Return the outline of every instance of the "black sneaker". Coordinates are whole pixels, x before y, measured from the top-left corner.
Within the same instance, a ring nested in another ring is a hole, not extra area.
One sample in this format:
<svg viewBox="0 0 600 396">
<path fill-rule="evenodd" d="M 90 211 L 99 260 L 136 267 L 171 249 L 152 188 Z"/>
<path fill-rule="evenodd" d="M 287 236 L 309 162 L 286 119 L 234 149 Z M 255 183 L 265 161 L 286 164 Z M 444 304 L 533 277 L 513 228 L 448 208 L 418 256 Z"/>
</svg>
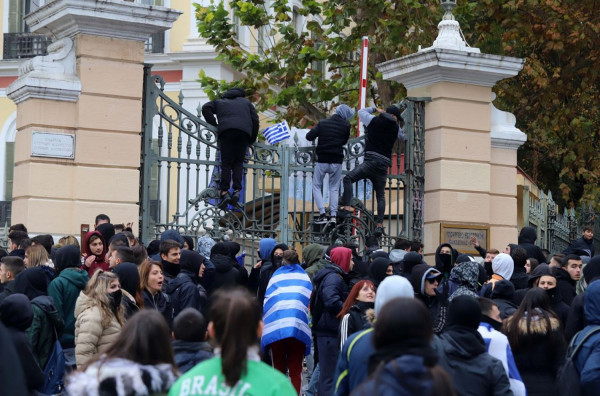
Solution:
<svg viewBox="0 0 600 396">
<path fill-rule="evenodd" d="M 227 209 L 227 206 L 230 202 L 231 196 L 229 192 L 225 193 L 227 194 L 221 195 L 220 200 L 217 206 L 218 208 L 223 210 Z"/>
<path fill-rule="evenodd" d="M 321 214 L 314 220 L 314 224 L 325 224 L 329 222 L 329 220 L 328 216 L 324 213 L 322 214 Z"/>
<path fill-rule="evenodd" d="M 229 204 L 233 206 L 234 206 L 239 202 L 240 196 L 239 191 L 234 191 L 233 194 L 230 195 Z"/>
<path fill-rule="evenodd" d="M 382 236 L 384 233 L 384 227 L 380 226 L 375 227 L 374 236 L 378 238 Z"/>
<path fill-rule="evenodd" d="M 346 209 L 342 209 L 338 210 L 337 216 L 343 219 L 353 216 L 353 211 L 345 210 Z"/>
</svg>

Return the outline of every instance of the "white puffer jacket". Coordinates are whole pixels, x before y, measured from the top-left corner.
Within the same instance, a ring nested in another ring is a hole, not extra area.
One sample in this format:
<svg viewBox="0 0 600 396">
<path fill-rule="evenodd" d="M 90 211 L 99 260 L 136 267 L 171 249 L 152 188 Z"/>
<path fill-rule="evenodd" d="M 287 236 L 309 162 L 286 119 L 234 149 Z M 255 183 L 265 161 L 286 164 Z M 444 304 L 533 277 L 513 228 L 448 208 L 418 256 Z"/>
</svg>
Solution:
<svg viewBox="0 0 600 396">
<path fill-rule="evenodd" d="M 121 326 L 115 316 L 113 316 L 108 326 L 104 327 L 101 320 L 101 311 L 94 301 L 87 296 L 82 291 L 77 299 L 74 313 L 76 318 L 75 329 L 75 344 L 76 362 L 78 369 L 86 364 L 97 354 L 105 352 L 108 348 L 117 338 L 121 330 Z"/>
</svg>

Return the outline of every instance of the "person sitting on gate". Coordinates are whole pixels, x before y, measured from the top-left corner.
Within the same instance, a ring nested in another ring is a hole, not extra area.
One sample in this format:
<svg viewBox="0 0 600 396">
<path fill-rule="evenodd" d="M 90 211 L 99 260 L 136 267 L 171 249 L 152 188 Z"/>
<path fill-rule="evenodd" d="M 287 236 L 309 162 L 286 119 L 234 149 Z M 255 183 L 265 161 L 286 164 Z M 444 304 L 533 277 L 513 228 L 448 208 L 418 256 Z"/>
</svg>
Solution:
<svg viewBox="0 0 600 396">
<path fill-rule="evenodd" d="M 348 173 L 343 180 L 344 187 L 342 201 L 344 208 L 340 212 L 341 217 L 347 217 L 353 213 L 350 204 L 352 196 L 352 184 L 362 179 L 370 179 L 376 194 L 377 202 L 377 210 L 375 236 L 380 236 L 384 233 L 383 222 L 385 211 L 385 190 L 387 170 L 391 164 L 392 150 L 396 140 L 408 140 L 402 130 L 403 120 L 400 109 L 395 106 L 388 106 L 385 112 L 381 109 L 371 108 L 366 108 L 358 110 L 358 117 L 366 128 L 366 141 L 364 162 Z M 381 114 L 378 116 L 373 116 L 374 111 Z"/>
<path fill-rule="evenodd" d="M 355 111 L 345 104 L 341 104 L 336 109 L 334 114 L 329 118 L 322 120 L 306 134 L 306 140 L 313 141 L 318 138 L 317 145 L 315 150 L 317 159 L 313 175 L 313 195 L 315 203 L 319 210 L 319 217 L 315 220 L 315 224 L 325 224 L 331 221 L 335 222 L 339 196 L 339 190 L 342 172 L 342 165 L 344 157 L 343 146 L 347 143 L 350 136 L 350 125 L 348 120 L 352 118 Z M 323 181 L 326 175 L 329 175 L 329 193 L 331 217 L 326 216 L 322 192 Z"/>
<path fill-rule="evenodd" d="M 221 174 L 220 178 L 221 204 L 223 208 L 228 204 L 235 205 L 239 200 L 239 193 L 242 188 L 243 166 L 244 159 L 249 145 L 256 141 L 259 128 L 259 120 L 256 110 L 250 101 L 245 98 L 246 94 L 245 90 L 241 88 L 231 88 L 219 99 L 211 101 L 202 105 L 202 115 L 208 123 L 218 128 L 218 141 L 221 159 Z M 228 192 L 233 178 L 233 193 Z M 219 123 L 215 119 L 216 114 Z"/>
</svg>

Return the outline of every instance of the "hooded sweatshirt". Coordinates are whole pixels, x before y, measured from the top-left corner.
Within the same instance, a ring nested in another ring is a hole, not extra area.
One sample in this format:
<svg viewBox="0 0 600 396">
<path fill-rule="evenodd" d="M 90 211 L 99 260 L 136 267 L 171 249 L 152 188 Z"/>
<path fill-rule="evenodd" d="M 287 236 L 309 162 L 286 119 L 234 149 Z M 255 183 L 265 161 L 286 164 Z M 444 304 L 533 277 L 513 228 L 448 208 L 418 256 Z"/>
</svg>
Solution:
<svg viewBox="0 0 600 396">
<path fill-rule="evenodd" d="M 444 244 L 439 245 L 435 253 L 435 268 L 443 274 L 445 278 L 449 277 L 454 263 L 459 254 L 455 249 L 453 249 L 451 245 L 447 243 L 442 243 Z M 448 247 L 452 250 L 450 255 L 442 255 L 440 252 L 443 247 Z"/>
<path fill-rule="evenodd" d="M 352 253 L 351 249 L 343 247 L 337 247 L 332 249 L 330 253 L 331 262 L 336 264 L 346 273 L 350 272 L 350 267 L 352 259 Z"/>
<path fill-rule="evenodd" d="M 87 270 L 90 279 L 94 273 L 97 269 L 101 269 L 105 271 L 109 271 L 109 263 L 105 263 L 105 258 L 108 246 L 106 241 L 103 235 L 98 231 L 91 231 L 86 234 L 85 239 L 84 245 L 85 257 L 89 257 L 93 254 L 90 249 L 88 240 L 94 235 L 100 236 L 103 244 L 103 249 L 101 255 L 95 255 L 95 259 L 89 268 L 84 265 L 86 264 L 81 265 L 83 269 Z"/>
<path fill-rule="evenodd" d="M 369 269 L 369 275 L 375 286 L 377 288 L 382 281 L 387 277 L 387 269 L 391 264 L 391 260 L 381 257 L 373 260 Z"/>
<path fill-rule="evenodd" d="M 492 266 L 493 274 L 491 278 L 482 288 L 479 294 L 480 295 L 489 299 L 494 289 L 496 282 L 504 280 L 510 280 L 514 270 L 514 262 L 511 256 L 504 253 L 500 253 L 493 259 Z"/>
<path fill-rule="evenodd" d="M 344 157 L 343 149 L 350 136 L 350 125 L 348 121 L 354 114 L 354 111 L 346 105 L 342 104 L 336 109 L 335 114 L 328 118 L 320 121 L 317 125 L 308 132 L 306 136 L 306 140 L 313 141 L 318 138 L 318 143 L 315 150 L 317 157 L 317 162 L 329 164 L 332 163 L 342 164 Z"/>
<path fill-rule="evenodd" d="M 61 271 L 58 276 L 52 281 L 48 287 L 48 295 L 53 298 L 56 308 L 64 318 L 65 326 L 60 336 L 60 341 L 63 348 L 74 348 L 74 341 L 75 321 L 74 310 L 77 299 L 81 291 L 84 290 L 89 280 L 89 276 L 87 272 L 79 267 L 80 263 L 79 256 L 79 250 L 76 246 L 68 245 L 58 249 L 56 256 L 56 268 Z"/>
<path fill-rule="evenodd" d="M 193 308 L 206 314 L 208 302 L 207 292 L 199 283 L 198 273 L 205 259 L 197 252 L 186 250 L 182 250 L 180 263 L 181 267 L 181 271 L 173 281 L 169 283 L 166 292 L 170 297 L 173 310 L 173 317 L 177 316 L 184 308 Z"/>
<path fill-rule="evenodd" d="M 545 257 L 539 247 L 534 244 L 537 238 L 537 234 L 535 228 L 531 227 L 525 227 L 521 229 L 518 239 L 519 246 L 523 248 L 527 251 L 528 257 L 537 259 L 539 263 L 546 263 Z"/>
</svg>

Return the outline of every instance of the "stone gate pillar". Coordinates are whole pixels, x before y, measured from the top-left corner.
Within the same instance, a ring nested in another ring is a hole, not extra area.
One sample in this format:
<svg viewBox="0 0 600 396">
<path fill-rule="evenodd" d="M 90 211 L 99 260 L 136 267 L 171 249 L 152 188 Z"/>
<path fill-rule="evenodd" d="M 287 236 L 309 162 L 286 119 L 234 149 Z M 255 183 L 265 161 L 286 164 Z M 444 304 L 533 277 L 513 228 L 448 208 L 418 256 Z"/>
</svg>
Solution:
<svg viewBox="0 0 600 396">
<path fill-rule="evenodd" d="M 99 212 L 109 214 L 114 222 L 137 221 L 139 214 L 139 198 L 144 42 L 150 35 L 170 28 L 181 12 L 162 7 L 149 6 L 120 0 L 54 0 L 25 17 L 32 32 L 46 34 L 54 39 L 47 56 L 33 58 L 21 65 L 19 78 L 7 88 L 7 94 L 17 105 L 17 126 L 12 214 L 13 223 L 24 223 L 32 233 L 78 234 L 81 223 L 90 223 Z"/>
<path fill-rule="evenodd" d="M 458 22 L 452 19 L 446 19 L 439 23 L 439 35 L 432 47 L 420 50 L 416 53 L 378 65 L 383 74 L 384 78 L 400 82 L 406 87 L 408 96 L 432 98 L 425 108 L 425 178 L 424 233 L 425 254 L 431 256 L 441 241 L 441 225 L 450 223 L 467 228 L 472 225 L 490 227 L 490 246 L 502 250 L 507 244 L 517 241 L 517 225 L 516 150 L 526 139 L 525 135 L 514 127 L 514 116 L 495 109 L 492 104 L 492 88 L 497 81 L 517 75 L 525 62 L 521 59 L 480 53 L 479 49 L 467 46 L 460 36 Z"/>
</svg>

